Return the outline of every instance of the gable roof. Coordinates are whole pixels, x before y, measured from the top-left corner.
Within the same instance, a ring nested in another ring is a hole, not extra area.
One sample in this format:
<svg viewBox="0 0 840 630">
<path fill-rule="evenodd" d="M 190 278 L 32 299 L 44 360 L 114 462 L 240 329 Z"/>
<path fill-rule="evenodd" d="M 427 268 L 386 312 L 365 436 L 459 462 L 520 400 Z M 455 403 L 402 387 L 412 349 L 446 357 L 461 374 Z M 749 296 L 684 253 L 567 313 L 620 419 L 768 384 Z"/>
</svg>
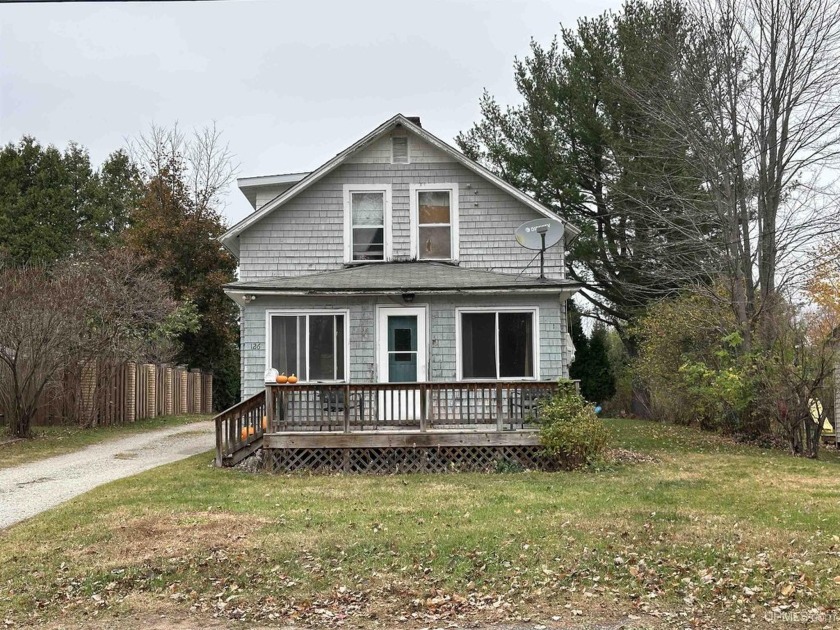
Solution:
<svg viewBox="0 0 840 630">
<path fill-rule="evenodd" d="M 576 282 L 563 279 L 541 279 L 521 274 L 516 275 L 462 267 L 446 263 L 430 262 L 393 262 L 361 264 L 337 270 L 297 276 L 286 276 L 264 279 L 240 281 L 225 285 L 225 291 L 231 293 L 256 293 L 306 295 L 329 294 L 389 294 L 416 293 L 493 293 L 512 291 L 542 291 L 554 293 L 577 289 L 580 285 Z"/>
<path fill-rule="evenodd" d="M 531 197 L 503 180 L 489 170 L 472 160 L 456 149 L 414 123 L 408 117 L 397 114 L 317 169 L 311 172 L 298 182 L 229 229 L 220 239 L 225 246 L 238 257 L 239 251 L 237 237 L 245 230 L 314 184 L 343 163 L 352 155 L 366 147 L 397 126 L 401 126 L 448 155 L 467 168 L 482 177 L 543 216 L 563 222 L 566 236 L 577 236 L 580 231 Z"/>
</svg>

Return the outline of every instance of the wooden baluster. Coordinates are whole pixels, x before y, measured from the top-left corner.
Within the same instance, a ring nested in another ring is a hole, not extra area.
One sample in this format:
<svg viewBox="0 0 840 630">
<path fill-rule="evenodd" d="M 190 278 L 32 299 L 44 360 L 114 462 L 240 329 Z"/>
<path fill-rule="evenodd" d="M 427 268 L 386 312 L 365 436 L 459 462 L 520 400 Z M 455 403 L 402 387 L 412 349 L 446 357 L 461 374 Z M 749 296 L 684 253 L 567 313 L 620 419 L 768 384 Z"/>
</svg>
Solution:
<svg viewBox="0 0 840 630">
<path fill-rule="evenodd" d="M 218 465 L 221 465 L 221 461 L 228 452 L 228 423 L 226 417 L 223 416 L 217 420 L 217 456 L 220 460 Z"/>
<path fill-rule="evenodd" d="M 503 391 L 501 383 L 496 383 L 496 430 L 500 433 L 503 429 L 503 419 L 502 414 L 503 406 L 502 393 Z"/>
<path fill-rule="evenodd" d="M 450 399 L 451 393 L 450 389 L 448 387 L 442 389 L 443 399 L 442 401 L 444 406 L 441 416 L 445 425 L 448 425 L 450 420 L 450 413 L 452 406 Z"/>
<path fill-rule="evenodd" d="M 427 403 L 426 399 L 427 391 L 425 383 L 420 383 L 420 432 L 426 432 L 427 428 Z"/>
<path fill-rule="evenodd" d="M 344 403 L 343 407 L 344 413 L 344 432 L 349 434 L 351 429 L 350 424 L 350 388 L 349 384 L 344 384 Z"/>
<path fill-rule="evenodd" d="M 266 431 L 272 432 L 275 422 L 275 405 L 274 392 L 272 387 L 268 386 L 266 388 L 265 413 L 267 421 L 266 424 Z"/>
</svg>

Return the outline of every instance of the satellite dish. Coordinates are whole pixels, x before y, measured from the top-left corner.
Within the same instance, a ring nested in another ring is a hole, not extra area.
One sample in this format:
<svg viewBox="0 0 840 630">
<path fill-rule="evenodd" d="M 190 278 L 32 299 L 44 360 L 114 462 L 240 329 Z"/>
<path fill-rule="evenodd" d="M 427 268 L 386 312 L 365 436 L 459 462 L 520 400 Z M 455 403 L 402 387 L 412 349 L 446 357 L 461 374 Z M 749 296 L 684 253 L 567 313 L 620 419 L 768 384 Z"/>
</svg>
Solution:
<svg viewBox="0 0 840 630">
<path fill-rule="evenodd" d="M 556 244 L 563 238 L 564 230 L 563 224 L 559 221 L 548 218 L 543 218 L 530 221 L 523 224 L 516 228 L 515 233 L 515 238 L 518 244 L 528 249 L 535 250 L 542 250 Z M 543 234 L 545 237 L 543 241 Z"/>
</svg>

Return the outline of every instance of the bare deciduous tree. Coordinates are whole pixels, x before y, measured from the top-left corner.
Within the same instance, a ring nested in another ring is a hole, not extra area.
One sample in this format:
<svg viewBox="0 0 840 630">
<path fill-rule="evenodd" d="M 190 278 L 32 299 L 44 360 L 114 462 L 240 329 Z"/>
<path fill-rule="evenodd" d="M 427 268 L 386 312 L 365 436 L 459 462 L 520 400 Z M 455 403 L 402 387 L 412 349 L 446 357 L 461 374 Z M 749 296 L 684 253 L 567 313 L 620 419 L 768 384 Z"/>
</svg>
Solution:
<svg viewBox="0 0 840 630">
<path fill-rule="evenodd" d="M 696 0 L 692 5 L 694 42 L 681 69 L 681 90 L 652 102 L 646 94 L 643 106 L 663 123 L 662 128 L 689 143 L 690 175 L 699 179 L 706 195 L 683 200 L 676 229 L 683 230 L 686 243 L 703 244 L 718 255 L 710 258 L 709 272 L 729 279 L 733 307 L 749 351 L 756 330 L 763 345 L 771 343 L 776 333 L 773 328 L 780 292 L 793 289 L 805 278 L 802 267 L 809 247 L 823 235 L 837 230 L 840 224 L 834 205 L 837 160 L 840 142 L 840 5 L 832 0 Z M 662 208 L 646 207 L 645 211 L 669 220 Z"/>
<path fill-rule="evenodd" d="M 164 178 L 170 190 L 182 190 L 194 210 L 200 218 L 207 213 L 217 213 L 223 205 L 222 195 L 235 177 L 238 166 L 228 145 L 222 143 L 222 133 L 214 125 L 194 130 L 189 137 L 175 124 L 170 128 L 152 125 L 147 132 L 129 143 L 130 153 L 146 181 L 158 178 Z"/>
<path fill-rule="evenodd" d="M 67 373 L 94 362 L 103 370 L 126 360 L 160 359 L 176 352 L 171 340 L 187 326 L 197 324 L 194 316 L 169 298 L 167 285 L 137 257 L 121 251 L 110 251 L 66 261 L 51 268 L 37 267 L 0 269 L 0 407 L 8 417 L 9 430 L 14 436 L 27 437 L 31 434 L 31 423 L 45 392 Z"/>
<path fill-rule="evenodd" d="M 170 295 L 179 301 L 189 300 L 195 305 L 200 321 L 198 328 L 181 335 L 182 349 L 176 360 L 191 367 L 214 370 L 214 402 L 226 406 L 239 398 L 238 324 L 236 307 L 223 292 L 223 285 L 235 279 L 236 259 L 222 247 L 219 238 L 225 231 L 225 222 L 221 212 L 223 191 L 233 177 L 237 167 L 227 146 L 222 142 L 220 132 L 213 126 L 186 136 L 176 127 L 169 129 L 154 127 L 134 143 L 133 153 L 143 172 L 144 193 L 132 214 L 132 225 L 125 233 L 125 245 L 147 259 L 170 286 Z"/>
<path fill-rule="evenodd" d="M 62 376 L 64 367 L 83 346 L 84 314 L 77 304 L 84 299 L 83 288 L 74 278 L 61 275 L 52 277 L 45 268 L 10 268 L 0 271 L 0 403 L 6 415 L 10 433 L 18 437 L 29 437 L 31 433 L 31 422 L 45 389 Z"/>
</svg>

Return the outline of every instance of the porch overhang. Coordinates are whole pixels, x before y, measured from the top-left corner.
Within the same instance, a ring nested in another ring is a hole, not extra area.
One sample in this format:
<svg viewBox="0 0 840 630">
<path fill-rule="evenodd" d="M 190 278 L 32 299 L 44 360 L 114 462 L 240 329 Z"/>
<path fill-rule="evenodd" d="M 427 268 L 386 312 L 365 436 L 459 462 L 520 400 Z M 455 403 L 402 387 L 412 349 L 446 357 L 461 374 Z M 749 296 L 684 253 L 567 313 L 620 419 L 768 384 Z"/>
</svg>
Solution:
<svg viewBox="0 0 840 630">
<path fill-rule="evenodd" d="M 236 282 L 226 285 L 225 292 L 238 303 L 246 304 L 262 296 L 366 296 L 449 295 L 548 294 L 569 297 L 581 288 L 581 284 L 569 280 L 497 273 L 445 263 L 412 262 L 402 263 L 392 262 L 350 266 L 339 270 L 305 275 Z"/>
</svg>

